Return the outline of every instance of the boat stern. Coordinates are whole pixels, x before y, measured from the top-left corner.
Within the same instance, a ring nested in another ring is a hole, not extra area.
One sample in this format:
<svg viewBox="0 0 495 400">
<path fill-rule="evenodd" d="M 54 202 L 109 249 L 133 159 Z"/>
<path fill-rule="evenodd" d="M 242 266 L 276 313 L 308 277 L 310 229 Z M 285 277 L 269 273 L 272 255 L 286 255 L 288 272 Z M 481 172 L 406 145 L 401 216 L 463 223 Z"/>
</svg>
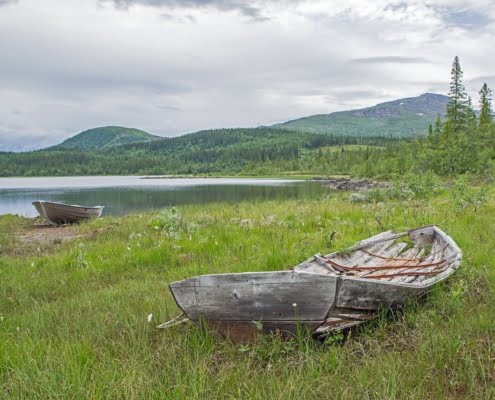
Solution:
<svg viewBox="0 0 495 400">
<path fill-rule="evenodd" d="M 235 341 L 246 341 L 260 333 L 277 332 L 283 335 L 290 335 L 302 330 L 313 330 L 322 324 L 334 302 L 336 291 L 336 277 L 332 276 L 292 271 L 204 275 L 172 283 L 169 286 L 175 300 L 180 309 L 197 325 L 202 325 L 202 321 L 206 322 L 208 327 Z"/>
<path fill-rule="evenodd" d="M 198 305 L 197 296 L 195 288 L 196 288 L 198 279 L 196 277 L 170 283 L 169 288 L 175 301 L 177 305 L 190 319 L 194 321 L 198 319 L 199 317 L 197 309 L 198 309 Z"/>
</svg>

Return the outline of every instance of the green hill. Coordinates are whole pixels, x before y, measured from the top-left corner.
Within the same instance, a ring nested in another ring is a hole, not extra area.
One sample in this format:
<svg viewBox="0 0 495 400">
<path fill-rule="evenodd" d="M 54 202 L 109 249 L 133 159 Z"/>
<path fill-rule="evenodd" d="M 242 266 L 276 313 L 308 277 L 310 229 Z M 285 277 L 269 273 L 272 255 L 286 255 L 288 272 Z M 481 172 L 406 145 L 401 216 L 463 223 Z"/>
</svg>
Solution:
<svg viewBox="0 0 495 400">
<path fill-rule="evenodd" d="M 361 136 L 410 137 L 416 135 L 423 135 L 427 133 L 429 125 L 433 123 L 439 113 L 442 117 L 445 113 L 448 97 L 438 94 L 427 93 L 416 97 L 400 99 L 362 109 L 316 115 L 297 119 L 275 125 L 280 128 L 318 133 L 351 136 Z"/>
<path fill-rule="evenodd" d="M 377 149 L 392 140 L 376 137 L 364 138 L 348 136 L 326 135 L 265 127 L 258 128 L 226 129 L 203 131 L 178 137 L 139 142 L 88 150 L 81 148 L 67 148 L 60 146 L 38 151 L 0 155 L 0 176 L 34 176 L 38 175 L 53 176 L 75 175 L 178 174 L 264 174 L 302 169 L 303 165 L 298 165 L 299 161 L 317 162 L 316 157 L 327 153 L 327 147 L 337 146 L 344 151 L 347 145 L 366 145 Z"/>
<path fill-rule="evenodd" d="M 84 150 L 92 150 L 108 148 L 132 143 L 153 141 L 161 138 L 150 134 L 141 130 L 130 128 L 111 126 L 90 129 L 82 132 L 66 140 L 53 148 L 75 149 Z"/>
</svg>

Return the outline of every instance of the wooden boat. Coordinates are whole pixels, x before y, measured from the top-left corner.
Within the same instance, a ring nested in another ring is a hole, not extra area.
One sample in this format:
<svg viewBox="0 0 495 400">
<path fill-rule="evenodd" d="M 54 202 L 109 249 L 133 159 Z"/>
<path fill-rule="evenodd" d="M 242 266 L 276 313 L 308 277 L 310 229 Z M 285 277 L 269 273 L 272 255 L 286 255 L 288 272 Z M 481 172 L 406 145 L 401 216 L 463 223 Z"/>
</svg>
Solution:
<svg viewBox="0 0 495 400">
<path fill-rule="evenodd" d="M 387 231 L 357 243 L 351 248 L 323 256 L 317 254 L 288 271 L 203 275 L 169 284 L 170 289 L 177 304 L 185 314 L 182 319 L 169 321 L 159 327 L 166 327 L 182 321 L 187 318 L 199 325 L 204 319 L 209 327 L 236 341 L 249 341 L 256 337 L 257 333 L 275 331 L 285 335 L 293 334 L 300 328 L 309 330 L 314 337 L 324 337 L 334 332 L 352 327 L 370 319 L 379 309 L 400 307 L 409 299 L 423 296 L 436 283 L 445 279 L 459 267 L 462 257 L 462 252 L 453 240 L 436 226 L 425 226 L 397 234 L 392 231 Z"/>
<path fill-rule="evenodd" d="M 69 205 L 61 203 L 45 201 L 36 201 L 32 203 L 41 216 L 47 220 L 52 225 L 57 225 L 80 222 L 80 221 L 92 218 L 97 218 L 101 216 L 104 206 L 87 207 L 75 205 Z"/>
</svg>

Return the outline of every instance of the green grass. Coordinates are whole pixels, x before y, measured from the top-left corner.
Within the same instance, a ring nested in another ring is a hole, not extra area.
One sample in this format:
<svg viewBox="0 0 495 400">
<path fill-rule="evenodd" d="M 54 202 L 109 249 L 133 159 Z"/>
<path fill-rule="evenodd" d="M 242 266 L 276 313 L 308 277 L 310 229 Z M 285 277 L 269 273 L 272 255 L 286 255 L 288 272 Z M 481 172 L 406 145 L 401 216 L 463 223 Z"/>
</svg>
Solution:
<svg viewBox="0 0 495 400">
<path fill-rule="evenodd" d="M 493 266 L 495 227 L 495 191 L 490 189 L 486 206 L 476 211 L 452 217 L 449 196 L 445 193 L 429 202 L 350 203 L 344 194 L 307 201 L 286 201 L 180 207 L 179 214 L 142 214 L 119 218 L 105 218 L 75 227 L 76 240 L 64 243 L 23 244 L 18 233 L 29 229 L 29 221 L 13 217 L 0 217 L 0 399 L 120 398 L 125 399 L 235 399 L 244 398 L 275 399 L 330 398 L 355 399 L 494 398 L 495 393 L 495 271 Z M 180 314 L 167 288 L 169 282 L 205 273 L 276 270 L 291 267 L 312 254 L 339 249 L 388 228 L 401 229 L 448 218 L 441 227 L 449 232 L 464 251 L 464 265 L 452 279 L 436 288 L 425 304 L 408 306 L 404 314 L 392 316 L 385 314 L 345 340 L 319 344 L 303 338 L 287 343 L 267 336 L 256 344 L 239 346 L 201 331 L 189 324 L 162 331 L 155 329 L 155 325 Z M 153 313 L 151 324 L 146 318 Z"/>
</svg>

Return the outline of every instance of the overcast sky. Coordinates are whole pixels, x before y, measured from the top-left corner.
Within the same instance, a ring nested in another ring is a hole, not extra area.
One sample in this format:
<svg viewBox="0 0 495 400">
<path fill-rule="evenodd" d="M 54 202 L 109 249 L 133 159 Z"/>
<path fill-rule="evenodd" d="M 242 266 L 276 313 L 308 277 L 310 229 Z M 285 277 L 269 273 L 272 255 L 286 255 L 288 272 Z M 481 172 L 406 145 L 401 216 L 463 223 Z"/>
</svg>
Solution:
<svg viewBox="0 0 495 400">
<path fill-rule="evenodd" d="M 233 0 L 0 0 L 0 150 L 34 149 L 54 144 L 85 129 L 109 125 L 136 127 L 157 135 L 170 136 L 211 128 L 267 125 L 303 116 L 369 106 L 379 102 L 431 92 L 447 94 L 451 64 L 455 54 L 460 57 L 466 85 L 477 105 L 477 92 L 484 81 L 495 90 L 495 0 L 416 0 L 412 1 L 362 0 L 331 1 L 267 0 L 261 1 Z"/>
</svg>

